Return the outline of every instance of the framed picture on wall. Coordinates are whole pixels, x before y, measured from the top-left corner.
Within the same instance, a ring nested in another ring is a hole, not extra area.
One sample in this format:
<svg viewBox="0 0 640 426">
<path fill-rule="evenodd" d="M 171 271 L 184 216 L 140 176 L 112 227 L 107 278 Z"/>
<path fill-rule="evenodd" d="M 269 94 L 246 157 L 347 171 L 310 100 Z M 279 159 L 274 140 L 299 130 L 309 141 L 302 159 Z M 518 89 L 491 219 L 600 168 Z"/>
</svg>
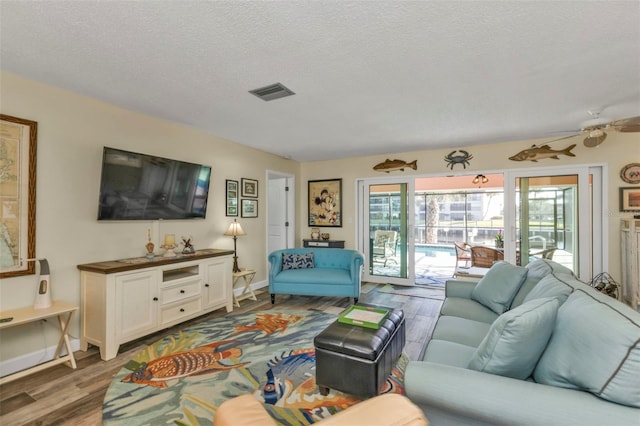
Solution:
<svg viewBox="0 0 640 426">
<path fill-rule="evenodd" d="M 241 197 L 258 197 L 258 182 L 257 180 L 242 178 L 241 181 L 242 186 Z"/>
<path fill-rule="evenodd" d="M 330 180 L 316 180 L 308 182 L 308 226 L 331 227 L 342 227 L 342 193 L 341 189 L 342 179 L 334 179 Z"/>
<path fill-rule="evenodd" d="M 241 210 L 241 217 L 246 218 L 254 218 L 258 217 L 258 200 L 252 199 L 242 199 Z"/>
<path fill-rule="evenodd" d="M 625 212 L 640 212 L 640 187 L 620 187 L 620 211 Z"/>
<path fill-rule="evenodd" d="M 0 189 L 1 198 L 0 203 L 0 278 L 33 274 L 35 273 L 35 263 L 25 259 L 33 259 L 36 254 L 35 242 L 36 194 L 35 182 L 36 176 L 37 122 L 11 116 L 0 114 Z"/>
<path fill-rule="evenodd" d="M 238 181 L 234 180 L 226 180 L 226 216 L 238 216 L 238 201 L 239 197 L 238 190 Z"/>
</svg>

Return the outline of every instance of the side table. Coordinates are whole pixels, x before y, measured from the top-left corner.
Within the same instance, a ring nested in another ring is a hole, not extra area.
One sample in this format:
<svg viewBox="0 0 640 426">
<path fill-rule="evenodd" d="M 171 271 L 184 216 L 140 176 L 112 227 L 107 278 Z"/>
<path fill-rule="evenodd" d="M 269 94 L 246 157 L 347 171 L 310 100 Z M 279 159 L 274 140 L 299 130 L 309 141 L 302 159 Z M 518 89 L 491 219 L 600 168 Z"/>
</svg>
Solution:
<svg viewBox="0 0 640 426">
<path fill-rule="evenodd" d="M 255 276 L 256 272 L 255 270 L 242 270 L 239 272 L 233 272 L 233 286 L 232 290 L 234 303 L 236 307 L 240 307 L 239 301 L 249 298 L 252 300 L 257 301 L 257 299 L 253 291 L 250 287 L 250 285 Z M 236 297 L 234 289 L 241 277 L 244 281 L 244 287 L 241 294 Z"/>
<path fill-rule="evenodd" d="M 72 351 L 68 334 L 68 327 L 73 313 L 78 310 L 78 306 L 63 302 L 54 302 L 51 307 L 43 309 L 33 309 L 32 307 L 0 312 L 0 318 L 6 318 L 13 317 L 11 321 L 0 323 L 0 329 L 12 327 L 30 323 L 52 317 L 57 317 L 60 335 L 57 347 L 52 360 L 37 365 L 0 378 L 0 385 L 8 382 L 61 363 L 69 362 L 72 369 L 76 369 L 76 362 Z M 60 357 L 63 345 L 68 353 Z"/>
</svg>

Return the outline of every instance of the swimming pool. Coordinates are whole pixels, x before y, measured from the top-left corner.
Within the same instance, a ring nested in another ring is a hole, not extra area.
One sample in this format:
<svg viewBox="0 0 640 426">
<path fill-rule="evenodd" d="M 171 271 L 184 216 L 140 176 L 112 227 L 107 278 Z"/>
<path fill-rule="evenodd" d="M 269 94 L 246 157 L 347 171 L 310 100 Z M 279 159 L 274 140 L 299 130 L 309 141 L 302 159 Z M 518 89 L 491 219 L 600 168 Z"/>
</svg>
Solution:
<svg viewBox="0 0 640 426">
<path fill-rule="evenodd" d="M 456 256 L 455 249 L 453 245 L 451 245 L 419 244 L 421 245 L 415 245 L 415 252 L 423 254 L 430 257 L 445 256 Z"/>
</svg>

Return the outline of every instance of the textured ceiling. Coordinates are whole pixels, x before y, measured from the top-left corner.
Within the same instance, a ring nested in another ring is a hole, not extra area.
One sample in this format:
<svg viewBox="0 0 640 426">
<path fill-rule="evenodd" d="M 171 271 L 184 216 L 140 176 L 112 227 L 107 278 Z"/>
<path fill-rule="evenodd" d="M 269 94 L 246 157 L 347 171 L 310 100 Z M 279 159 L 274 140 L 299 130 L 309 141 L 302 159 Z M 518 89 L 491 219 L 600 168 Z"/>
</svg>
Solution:
<svg viewBox="0 0 640 426">
<path fill-rule="evenodd" d="M 590 118 L 587 110 L 602 109 L 602 115 L 613 120 L 640 115 L 640 1 L 374 1 L 252 2 L 228 1 L 71 1 L 29 2 L 0 1 L 0 69 L 167 120 L 182 123 L 228 140 L 301 161 L 307 161 L 448 147 L 455 148 L 484 143 L 562 136 Z M 265 103 L 247 91 L 280 81 L 297 95 Z"/>
</svg>

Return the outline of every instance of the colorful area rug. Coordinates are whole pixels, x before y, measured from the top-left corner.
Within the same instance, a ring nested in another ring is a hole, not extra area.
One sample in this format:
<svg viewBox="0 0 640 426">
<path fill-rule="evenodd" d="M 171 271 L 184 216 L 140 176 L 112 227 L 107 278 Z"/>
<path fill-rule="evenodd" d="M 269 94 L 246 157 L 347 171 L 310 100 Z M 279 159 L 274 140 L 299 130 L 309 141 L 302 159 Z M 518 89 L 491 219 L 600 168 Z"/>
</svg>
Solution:
<svg viewBox="0 0 640 426">
<path fill-rule="evenodd" d="M 244 394 L 253 394 L 265 407 L 277 422 L 284 425 L 310 425 L 360 401 L 356 397 L 333 390 L 325 397 L 320 394 L 315 382 L 315 356 L 312 339 L 338 317 L 334 314 L 316 311 L 273 310 L 264 312 L 233 315 L 196 324 L 157 342 L 135 356 L 116 376 L 107 390 L 103 406 L 103 424 L 108 425 L 213 425 L 218 406 L 226 400 Z M 403 353 L 387 382 L 384 392 L 404 393 L 403 378 L 408 357 Z"/>
</svg>

